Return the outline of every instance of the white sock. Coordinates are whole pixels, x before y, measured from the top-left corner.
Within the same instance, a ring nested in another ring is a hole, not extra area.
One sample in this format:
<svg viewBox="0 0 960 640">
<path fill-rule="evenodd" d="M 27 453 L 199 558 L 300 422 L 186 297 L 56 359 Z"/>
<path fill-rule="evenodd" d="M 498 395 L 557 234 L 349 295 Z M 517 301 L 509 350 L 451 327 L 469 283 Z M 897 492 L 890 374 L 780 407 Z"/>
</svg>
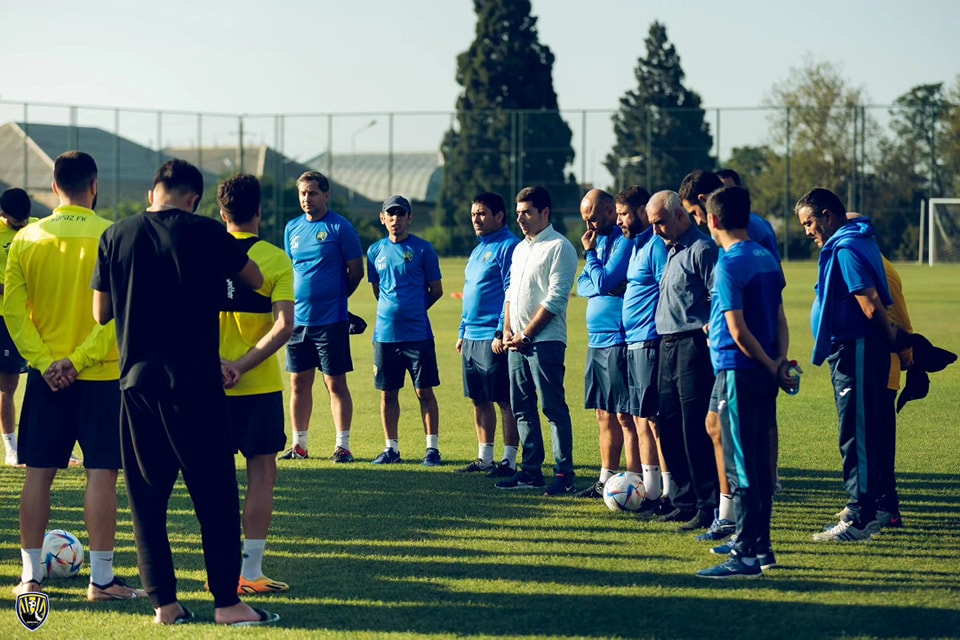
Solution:
<svg viewBox="0 0 960 640">
<path fill-rule="evenodd" d="M 516 469 L 516 461 L 518 454 L 518 446 L 504 446 L 503 460 L 507 460 L 511 467 L 511 468 Z"/>
<path fill-rule="evenodd" d="M 266 543 L 266 539 L 245 539 L 243 545 L 243 561 L 241 571 L 241 576 L 247 580 L 255 580 L 259 578 L 263 575 L 262 568 L 262 561 Z"/>
<path fill-rule="evenodd" d="M 393 450 L 395 452 L 399 452 L 399 444 L 398 439 L 386 439 L 386 447 Z"/>
<path fill-rule="evenodd" d="M 672 501 L 675 496 L 676 487 L 672 479 L 672 474 L 668 471 L 662 473 L 663 489 L 662 494 Z"/>
<path fill-rule="evenodd" d="M 43 574 L 41 564 L 41 548 L 34 549 L 21 549 L 21 554 L 23 567 L 21 577 L 21 582 L 25 583 L 29 581 L 34 581 L 39 583 Z"/>
<path fill-rule="evenodd" d="M 349 451 L 350 447 L 350 429 L 343 431 L 338 431 L 336 435 L 336 446 L 340 447 Z M 301 445 L 305 447 L 305 445 Z"/>
<path fill-rule="evenodd" d="M 719 511 L 718 517 L 722 520 L 736 521 L 737 517 L 735 505 L 732 496 L 728 494 L 720 494 Z"/>
<path fill-rule="evenodd" d="M 114 550 L 100 551 L 94 551 L 89 551 L 90 571 L 90 582 L 101 586 L 106 585 L 112 582 L 114 578 L 113 562 Z"/>
<path fill-rule="evenodd" d="M 484 464 L 492 464 L 494 456 L 494 443 L 480 443 L 478 446 L 478 457 L 482 462 Z"/>
<path fill-rule="evenodd" d="M 605 483 L 611 476 L 616 475 L 619 471 L 603 468 L 601 468 L 599 479 L 600 483 Z"/>
<path fill-rule="evenodd" d="M 663 479 L 659 465 L 642 465 L 643 482 L 646 492 L 647 498 L 654 500 L 659 499 L 663 494 Z"/>
<path fill-rule="evenodd" d="M 3 440 L 6 451 L 8 454 L 17 451 L 17 439 L 16 432 L 13 432 L 9 434 L 3 434 Z"/>
<path fill-rule="evenodd" d="M 294 439 L 294 444 L 300 447 L 305 450 L 307 449 L 308 431 L 296 431 L 296 429 L 293 433 Z"/>
<path fill-rule="evenodd" d="M 438 444 L 439 437 L 437 433 L 432 435 L 426 435 L 426 448 L 439 449 Z"/>
</svg>

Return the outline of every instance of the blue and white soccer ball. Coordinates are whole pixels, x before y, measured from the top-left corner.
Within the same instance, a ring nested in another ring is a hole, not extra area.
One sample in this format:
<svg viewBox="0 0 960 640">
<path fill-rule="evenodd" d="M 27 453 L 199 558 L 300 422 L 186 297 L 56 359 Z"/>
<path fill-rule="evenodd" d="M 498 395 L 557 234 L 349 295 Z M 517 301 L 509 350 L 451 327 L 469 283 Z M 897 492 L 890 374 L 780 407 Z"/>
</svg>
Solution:
<svg viewBox="0 0 960 640">
<path fill-rule="evenodd" d="M 603 496 L 605 505 L 612 511 L 635 511 L 639 509 L 645 495 L 645 489 L 642 483 L 635 474 L 621 473 L 607 479 L 604 485 Z"/>
<path fill-rule="evenodd" d="M 81 543 L 72 533 L 62 530 L 50 530 L 44 537 L 41 554 L 41 565 L 45 578 L 65 578 L 77 575 L 82 567 L 84 559 L 84 551 Z"/>
</svg>

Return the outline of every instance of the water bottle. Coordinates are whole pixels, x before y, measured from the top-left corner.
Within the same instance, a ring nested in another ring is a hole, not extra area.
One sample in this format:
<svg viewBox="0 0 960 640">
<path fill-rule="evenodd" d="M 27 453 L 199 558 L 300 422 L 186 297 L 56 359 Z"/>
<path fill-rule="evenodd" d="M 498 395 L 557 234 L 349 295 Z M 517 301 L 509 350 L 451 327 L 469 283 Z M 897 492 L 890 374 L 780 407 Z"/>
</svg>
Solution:
<svg viewBox="0 0 960 640">
<path fill-rule="evenodd" d="M 796 379 L 798 385 L 794 388 L 786 391 L 788 395 L 797 395 L 799 392 L 800 381 L 802 370 L 799 366 L 796 360 L 790 360 L 787 372 L 791 377 Z"/>
</svg>

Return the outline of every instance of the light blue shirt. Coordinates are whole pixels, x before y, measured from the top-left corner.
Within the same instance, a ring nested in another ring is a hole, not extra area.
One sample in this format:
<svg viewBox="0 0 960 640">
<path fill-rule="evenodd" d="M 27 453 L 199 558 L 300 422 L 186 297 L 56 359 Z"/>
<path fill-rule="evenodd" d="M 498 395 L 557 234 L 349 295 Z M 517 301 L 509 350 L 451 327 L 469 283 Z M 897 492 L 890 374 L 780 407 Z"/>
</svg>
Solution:
<svg viewBox="0 0 960 640">
<path fill-rule="evenodd" d="M 478 237 L 479 243 L 472 252 L 465 269 L 465 280 L 463 292 L 463 310 L 458 336 L 470 340 L 492 340 L 496 331 L 503 329 L 503 310 L 506 291 L 510 283 L 510 267 L 514 250 L 520 240 L 505 226 L 496 232 Z"/>
<path fill-rule="evenodd" d="M 577 296 L 587 298 L 586 325 L 588 336 L 588 346 L 592 348 L 604 348 L 624 344 L 625 338 L 621 319 L 628 263 L 630 256 L 631 243 L 623 236 L 620 227 L 613 226 L 609 235 L 598 236 L 595 250 L 586 251 L 586 264 L 577 282 Z"/>
<path fill-rule="evenodd" d="M 431 340 L 433 335 L 427 311 L 429 299 L 427 284 L 441 280 L 441 276 L 437 254 L 428 242 L 414 235 L 409 235 L 405 240 L 395 243 L 386 237 L 368 248 L 368 281 L 379 286 L 376 324 L 373 337 L 374 342 L 386 343 Z"/>
</svg>

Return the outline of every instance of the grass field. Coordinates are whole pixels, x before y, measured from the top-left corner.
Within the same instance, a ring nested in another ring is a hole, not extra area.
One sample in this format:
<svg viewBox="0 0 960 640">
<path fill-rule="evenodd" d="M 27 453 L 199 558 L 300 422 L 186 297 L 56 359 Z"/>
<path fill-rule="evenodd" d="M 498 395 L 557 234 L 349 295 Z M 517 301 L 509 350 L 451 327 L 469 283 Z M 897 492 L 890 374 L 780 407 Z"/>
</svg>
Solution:
<svg viewBox="0 0 960 640">
<path fill-rule="evenodd" d="M 454 349 L 461 304 L 449 294 L 462 288 L 463 260 L 442 262 L 446 295 L 431 311 L 443 384 L 438 389 L 444 466 L 430 470 L 419 466 L 425 443 L 410 385 L 401 395 L 400 443 L 406 464 L 380 469 L 367 464 L 383 447 L 378 398 L 372 384 L 370 333 L 352 339 L 355 371 L 349 378 L 355 404 L 352 448 L 360 463 L 335 466 L 324 458 L 334 445 L 325 391 L 318 389 L 310 439 L 311 460 L 281 463 L 274 522 L 264 565 L 267 575 L 292 584 L 289 594 L 251 599 L 251 603 L 281 613 L 277 627 L 228 631 L 212 625 L 213 601 L 205 591 L 198 527 L 182 483 L 172 499 L 169 528 L 177 565 L 181 600 L 195 612 L 201 623 L 162 629 L 149 624 L 153 612 L 147 601 L 89 604 L 83 598 L 88 572 L 75 579 L 47 582 L 51 615 L 36 635 L 53 638 L 290 637 L 706 638 L 710 636 L 760 638 L 960 638 L 960 364 L 933 375 L 929 398 L 906 405 L 899 420 L 898 471 L 905 527 L 860 545 L 822 545 L 810 539 L 843 503 L 835 412 L 827 369 L 806 365 L 800 395 L 779 398 L 782 490 L 774 505 L 773 540 L 779 564 L 761 580 L 734 583 L 697 580 L 695 571 L 718 562 L 706 545 L 665 525 L 645 523 L 613 513 L 597 502 L 497 491 L 490 480 L 451 473 L 477 456 L 471 406 L 462 396 L 458 357 Z M 915 328 L 941 346 L 960 353 L 960 266 L 899 265 Z M 596 420 L 583 407 L 584 300 L 573 298 L 568 315 L 567 396 L 573 418 L 578 486 L 595 481 L 598 462 Z M 785 304 L 791 329 L 792 357 L 808 364 L 811 350 L 808 314 L 817 267 L 811 263 L 788 263 Z M 12 586 L 19 577 L 18 503 L 23 470 L 0 468 L 0 579 Z M 74 531 L 87 545 L 82 520 L 83 471 L 69 468 L 56 479 L 51 527 Z M 125 494 L 121 487 L 116 562 L 118 573 L 137 583 L 134 546 Z M 28 637 L 16 617 L 11 592 L 3 589 L 0 638 Z M 372 323 L 376 305 L 365 283 L 351 301 L 351 309 Z"/>
</svg>

